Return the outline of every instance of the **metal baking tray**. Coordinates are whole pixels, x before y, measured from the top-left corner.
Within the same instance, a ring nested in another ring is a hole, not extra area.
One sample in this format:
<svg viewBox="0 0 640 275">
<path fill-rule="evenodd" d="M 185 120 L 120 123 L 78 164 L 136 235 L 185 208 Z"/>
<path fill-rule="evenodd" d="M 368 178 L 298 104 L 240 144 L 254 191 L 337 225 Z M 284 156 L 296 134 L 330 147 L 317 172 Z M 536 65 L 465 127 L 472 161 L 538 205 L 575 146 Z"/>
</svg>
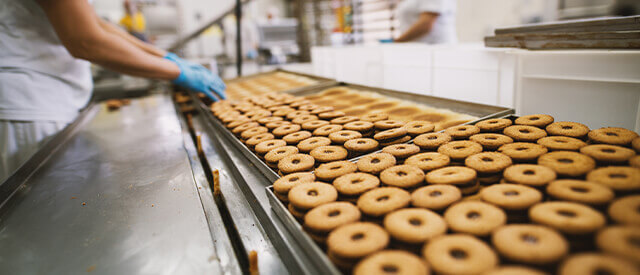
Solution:
<svg viewBox="0 0 640 275">
<path fill-rule="evenodd" d="M 326 89 L 337 87 L 344 87 L 371 92 L 386 96 L 392 99 L 396 99 L 408 101 L 436 108 L 447 109 L 459 113 L 478 117 L 478 119 L 470 122 L 472 123 L 491 118 L 501 117 L 506 115 L 515 113 L 515 110 L 511 108 L 468 102 L 432 96 L 391 90 L 387 89 L 347 83 L 343 82 L 336 82 L 334 85 L 321 87 L 310 87 L 290 93 L 296 96 L 306 96 L 318 93 Z"/>
<path fill-rule="evenodd" d="M 339 270 L 329 259 L 326 254 L 304 231 L 301 224 L 292 215 L 288 210 L 284 203 L 279 200 L 275 194 L 272 185 L 265 188 L 272 210 L 285 226 L 290 233 L 305 251 L 308 255 L 310 259 L 314 259 L 316 267 L 321 268 L 324 274 L 341 274 Z M 512 120 L 514 120 L 518 117 L 512 114 L 502 116 L 479 119 L 478 121 L 494 118 L 506 118 Z M 349 160 L 353 162 L 357 161 L 362 156 Z"/>
<path fill-rule="evenodd" d="M 328 258 L 324 252 L 303 230 L 300 224 L 291 214 L 281 201 L 276 196 L 273 190 L 273 186 L 270 186 L 265 189 L 271 205 L 272 210 L 303 249 L 303 252 L 309 256 L 308 258 L 312 260 L 314 265 L 321 274 L 342 274 L 339 270 Z"/>
<path fill-rule="evenodd" d="M 280 91 L 286 93 L 294 93 L 302 91 L 310 88 L 314 88 L 329 87 L 337 84 L 337 82 L 333 79 L 311 75 L 309 74 L 302 73 L 290 71 L 279 68 L 276 69 L 271 71 L 263 72 L 245 76 L 225 80 L 224 79 L 225 83 L 230 83 L 248 80 L 254 78 L 271 74 L 279 72 L 291 74 L 306 77 L 317 81 L 317 83 L 311 85 L 295 88 L 290 90 Z"/>
<path fill-rule="evenodd" d="M 438 97 L 430 96 L 391 90 L 361 85 L 351 84 L 343 82 L 339 82 L 334 85 L 329 87 L 315 87 L 291 93 L 296 96 L 303 96 L 312 95 L 333 87 L 344 87 L 376 93 L 386 96 L 393 99 L 398 99 L 426 105 L 430 107 L 446 109 L 463 114 L 471 115 L 479 118 L 459 125 L 467 125 L 474 124 L 481 121 L 489 119 L 506 117 L 514 114 L 515 110 L 511 108 L 502 107 L 476 103 L 455 100 Z M 355 162 L 364 156 L 382 152 L 380 148 L 379 150 L 352 158 L 350 161 Z M 409 144 L 413 143 L 413 139 L 404 143 Z M 443 129 L 436 132 L 445 132 Z"/>
<path fill-rule="evenodd" d="M 335 82 L 324 85 L 320 85 L 304 87 L 290 91 L 291 94 L 299 96 L 311 95 L 332 87 L 346 87 L 374 92 L 395 99 L 406 100 L 437 108 L 445 108 L 455 112 L 475 116 L 480 118 L 467 123 L 472 124 L 482 120 L 503 116 L 514 113 L 513 109 L 509 108 L 480 104 L 422 95 L 396 91 L 341 82 Z M 241 151 L 251 162 L 255 166 L 272 182 L 276 180 L 280 177 L 274 170 L 269 167 L 231 132 L 216 118 L 210 112 L 208 106 L 203 103 L 198 97 L 191 93 L 193 99 L 197 108 L 210 124 Z M 359 156 L 349 160 L 354 161 L 363 156 Z M 250 78 L 250 75 L 245 78 Z"/>
</svg>

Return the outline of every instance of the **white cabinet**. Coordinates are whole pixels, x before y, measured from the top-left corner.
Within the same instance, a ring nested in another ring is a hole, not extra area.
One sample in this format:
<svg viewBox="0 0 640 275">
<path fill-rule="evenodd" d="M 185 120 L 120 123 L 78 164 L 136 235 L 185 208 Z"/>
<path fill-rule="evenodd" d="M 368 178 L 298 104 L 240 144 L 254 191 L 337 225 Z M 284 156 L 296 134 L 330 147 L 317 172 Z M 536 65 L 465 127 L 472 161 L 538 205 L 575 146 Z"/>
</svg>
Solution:
<svg viewBox="0 0 640 275">
<path fill-rule="evenodd" d="M 433 46 L 417 44 L 387 44 L 389 45 L 326 47 L 320 55 L 314 48 L 313 63 L 317 73 L 343 81 L 459 100 L 515 108 L 518 114 L 549 113 L 558 119 L 583 122 L 592 128 L 618 126 L 640 131 L 640 51 L 577 50 L 532 51 L 502 48 L 485 48 L 480 45 Z"/>
<path fill-rule="evenodd" d="M 594 50 L 572 51 L 533 51 L 515 50 L 509 53 L 516 57 L 519 63 L 517 72 L 516 107 L 517 114 L 547 113 L 553 115 L 558 121 L 562 120 L 577 121 L 584 123 L 591 128 L 597 128 L 609 126 L 623 127 L 640 131 L 640 51 L 616 51 Z"/>
</svg>

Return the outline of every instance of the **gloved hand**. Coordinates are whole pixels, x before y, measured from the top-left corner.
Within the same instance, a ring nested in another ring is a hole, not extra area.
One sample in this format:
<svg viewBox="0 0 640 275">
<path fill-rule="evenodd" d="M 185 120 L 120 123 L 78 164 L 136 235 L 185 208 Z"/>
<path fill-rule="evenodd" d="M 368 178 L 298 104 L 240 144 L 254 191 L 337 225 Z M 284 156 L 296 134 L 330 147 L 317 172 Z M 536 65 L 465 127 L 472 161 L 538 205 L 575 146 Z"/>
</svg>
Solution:
<svg viewBox="0 0 640 275">
<path fill-rule="evenodd" d="M 380 39 L 379 42 L 383 44 L 389 43 L 393 43 L 395 41 L 392 39 Z"/>
<path fill-rule="evenodd" d="M 182 59 L 172 53 L 168 53 L 164 58 L 173 62 L 180 68 L 180 75 L 171 82 L 177 85 L 194 91 L 203 93 L 209 97 L 212 101 L 218 101 L 218 98 L 211 92 L 213 91 L 218 95 L 220 99 L 226 99 L 226 96 L 224 92 L 226 86 L 219 76 L 212 74 L 209 70 L 202 66 Z"/>
<path fill-rule="evenodd" d="M 247 58 L 251 59 L 255 59 L 258 55 L 257 51 L 254 49 L 247 51 Z"/>
</svg>

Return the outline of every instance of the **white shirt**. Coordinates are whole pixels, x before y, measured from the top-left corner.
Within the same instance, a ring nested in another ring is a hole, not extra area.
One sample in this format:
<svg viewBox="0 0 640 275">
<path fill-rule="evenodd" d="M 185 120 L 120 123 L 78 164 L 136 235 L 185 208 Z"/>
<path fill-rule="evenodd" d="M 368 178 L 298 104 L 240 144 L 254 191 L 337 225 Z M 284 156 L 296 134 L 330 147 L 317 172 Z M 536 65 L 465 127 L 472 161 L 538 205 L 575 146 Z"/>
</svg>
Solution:
<svg viewBox="0 0 640 275">
<path fill-rule="evenodd" d="M 411 26 L 417 22 L 421 13 L 426 12 L 430 12 L 439 14 L 430 32 L 426 35 L 416 40 L 415 42 L 421 42 L 431 44 L 456 43 L 457 41 L 455 22 L 456 4 L 456 0 L 404 0 L 396 7 L 396 14 L 400 24 L 399 28 L 402 33 L 406 32 Z"/>
<path fill-rule="evenodd" d="M 90 99 L 93 86 L 89 62 L 73 58 L 60 41 L 42 9 L 34 0 L 0 0 L 0 120 L 41 121 L 49 121 L 70 122 L 77 116 L 78 111 L 86 105 Z"/>
</svg>

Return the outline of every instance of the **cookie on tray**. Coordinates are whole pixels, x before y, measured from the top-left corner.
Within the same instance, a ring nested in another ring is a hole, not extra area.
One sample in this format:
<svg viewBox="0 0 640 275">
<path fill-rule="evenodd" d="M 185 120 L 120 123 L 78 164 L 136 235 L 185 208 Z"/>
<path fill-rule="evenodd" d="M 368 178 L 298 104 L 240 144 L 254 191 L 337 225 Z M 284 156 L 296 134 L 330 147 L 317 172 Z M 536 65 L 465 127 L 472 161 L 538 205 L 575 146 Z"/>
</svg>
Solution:
<svg viewBox="0 0 640 275">
<path fill-rule="evenodd" d="M 407 158 L 404 163 L 408 165 L 413 165 L 421 169 L 425 172 L 427 172 L 447 166 L 450 162 L 450 158 L 446 155 L 434 152 L 427 152 L 425 153 L 421 153 L 415 154 Z"/>
<path fill-rule="evenodd" d="M 626 146 L 630 145 L 633 140 L 638 137 L 638 134 L 630 130 L 624 128 L 614 127 L 607 127 L 594 130 L 591 130 L 588 134 L 589 140 L 593 143 L 611 144 L 612 145 Z"/>
<path fill-rule="evenodd" d="M 423 256 L 435 272 L 443 274 L 479 274 L 492 269 L 498 265 L 499 259 L 495 252 L 489 246 L 479 239 L 469 235 L 463 234 L 450 234 L 437 237 L 432 240 L 425 245 L 422 251 Z"/>
<path fill-rule="evenodd" d="M 587 180 L 601 184 L 609 187 L 616 191 L 625 192 L 635 191 L 640 190 L 640 169 L 634 167 L 612 166 L 599 168 L 588 173 Z"/>
<path fill-rule="evenodd" d="M 566 201 L 581 203 L 588 205 L 598 206 L 607 204 L 614 199 L 615 195 L 613 191 L 608 187 L 604 185 L 592 182 L 580 180 L 574 180 L 566 179 L 564 180 L 560 180 L 552 181 L 546 188 L 547 194 L 556 199 Z"/>
<path fill-rule="evenodd" d="M 289 202 L 297 209 L 305 211 L 329 202 L 336 201 L 338 195 L 336 189 L 332 185 L 319 182 L 312 182 L 299 184 L 290 189 L 288 196 Z"/>
<path fill-rule="evenodd" d="M 582 204 L 569 202 L 545 202 L 536 205 L 531 208 L 529 212 L 530 219 L 536 223 L 545 225 L 567 234 L 583 234 L 592 233 L 604 227 L 606 223 L 604 215 L 590 207 Z"/>
<path fill-rule="evenodd" d="M 429 185 L 416 189 L 411 195 L 411 204 L 415 207 L 424 208 L 436 211 L 443 210 L 461 199 L 462 195 L 460 189 L 452 185 L 441 185 L 438 184 L 434 185 Z"/>
<path fill-rule="evenodd" d="M 365 214 L 372 217 L 379 217 L 398 209 L 406 207 L 411 201 L 410 193 L 402 189 L 395 187 L 381 187 L 368 191 L 361 195 L 357 202 L 358 208 Z"/>
<path fill-rule="evenodd" d="M 419 135 L 431 132 L 435 129 L 435 124 L 432 123 L 427 121 L 410 121 L 403 126 L 407 131 L 408 135 L 415 137 Z"/>
<path fill-rule="evenodd" d="M 516 119 L 515 122 L 516 125 L 524 125 L 538 127 L 543 129 L 548 125 L 554 122 L 554 118 L 552 116 L 544 114 L 533 114 L 535 115 L 530 115 L 522 116 Z"/>
<path fill-rule="evenodd" d="M 595 168 L 596 164 L 594 160 L 590 157 L 579 153 L 567 151 L 554 151 L 540 156 L 537 164 L 548 167 L 555 171 L 559 176 L 572 177 L 577 177 L 585 175 Z"/>
<path fill-rule="evenodd" d="M 433 151 L 437 150 L 440 146 L 449 142 L 452 140 L 452 137 L 447 134 L 443 133 L 428 133 L 426 134 L 422 134 L 418 136 L 414 139 L 414 144 L 420 147 L 422 150 Z"/>
<path fill-rule="evenodd" d="M 333 184 L 335 188 L 336 188 L 340 195 L 351 196 L 357 196 L 362 194 L 370 190 L 377 188 L 380 184 L 380 180 L 376 176 L 366 173 L 356 172 L 343 175 L 333 180 Z"/>
<path fill-rule="evenodd" d="M 346 174 L 353 173 L 357 171 L 357 167 L 355 163 L 348 161 L 333 161 L 335 162 L 330 162 L 322 164 L 317 168 L 316 168 L 314 172 L 316 176 L 319 180 L 327 182 L 331 182 L 335 179 Z"/>
<path fill-rule="evenodd" d="M 533 126 L 519 125 L 515 125 L 507 127 L 503 131 L 503 133 L 518 142 L 535 142 L 539 139 L 547 136 L 547 133 L 543 130 L 539 128 Z"/>
<path fill-rule="evenodd" d="M 474 125 L 457 125 L 459 126 L 454 126 L 446 129 L 443 133 L 450 135 L 453 139 L 458 140 L 462 140 L 467 139 L 473 135 L 480 133 L 480 128 Z"/>
<path fill-rule="evenodd" d="M 379 144 L 376 140 L 369 138 L 354 138 L 356 139 L 351 139 L 347 141 L 343 144 L 345 148 L 351 152 L 358 153 L 366 153 L 375 151 L 378 148 Z"/>
<path fill-rule="evenodd" d="M 383 249 L 389 244 L 389 235 L 383 228 L 375 224 L 367 222 L 356 222 L 343 225 L 332 231 L 327 240 L 327 246 L 329 251 L 339 257 L 350 259 L 359 259 L 365 257 Z"/>
<path fill-rule="evenodd" d="M 553 263 L 562 259 L 569 251 L 569 247 L 568 243 L 564 237 L 556 231 L 545 226 L 529 224 L 510 224 L 497 229 L 492 235 L 492 242 L 497 251 L 504 257 L 516 262 L 537 265 L 543 265 Z"/>
<path fill-rule="evenodd" d="M 425 179 L 425 175 L 423 171 L 416 166 L 410 165 L 398 165 L 387 168 L 380 173 L 380 179 L 385 185 L 407 189 L 416 187 L 422 185 Z"/>
<path fill-rule="evenodd" d="M 506 213 L 501 209 L 490 204 L 478 201 L 462 201 L 451 206 L 444 212 L 444 218 L 452 231 L 460 233 L 464 233 L 479 236 L 488 236 L 493 230 L 506 224 L 507 218 Z"/>
<path fill-rule="evenodd" d="M 483 150 L 488 151 L 493 151 L 497 150 L 500 146 L 514 142 L 513 139 L 505 135 L 494 133 L 483 133 L 481 134 L 476 134 L 468 138 L 470 140 L 478 143 L 483 146 Z"/>
<path fill-rule="evenodd" d="M 286 157 L 280 160 L 278 164 L 278 168 L 281 173 L 285 175 L 292 173 L 301 172 L 308 172 L 312 171 L 315 164 L 315 160 L 312 156 L 304 154 L 294 154 Z"/>
<path fill-rule="evenodd" d="M 555 180 L 557 176 L 554 170 L 545 166 L 529 164 L 517 164 L 506 168 L 503 174 L 505 180 L 510 183 L 514 183 L 532 186 L 537 187 L 546 185 L 551 182 Z"/>
<path fill-rule="evenodd" d="M 510 119 L 502 118 L 496 118 L 494 119 L 489 119 L 481 121 L 475 124 L 483 133 L 500 133 L 507 127 L 512 125 L 513 123 Z"/>
<path fill-rule="evenodd" d="M 535 142 L 540 145 L 544 146 L 550 151 L 579 151 L 583 147 L 588 145 L 583 141 L 575 138 L 563 136 L 549 136 L 540 139 Z"/>
<path fill-rule="evenodd" d="M 391 270 L 398 274 L 406 274 L 425 275 L 429 274 L 429 269 L 422 259 L 411 253 L 400 250 L 384 250 L 369 256 L 357 264 L 353 272 L 354 275 L 384 274 Z"/>
<path fill-rule="evenodd" d="M 313 149 L 309 153 L 316 161 L 320 163 L 324 163 L 338 161 L 346 159 L 348 154 L 347 150 L 341 146 L 336 146 L 330 145 L 328 146 L 320 146 Z"/>
<path fill-rule="evenodd" d="M 390 154 L 386 153 L 377 153 L 375 154 L 367 155 L 361 158 L 357 162 L 358 170 L 362 172 L 369 173 L 376 175 L 386 169 L 395 165 L 397 160 Z"/>
<path fill-rule="evenodd" d="M 574 122 L 560 121 L 562 122 L 555 122 L 545 127 L 545 129 L 550 136 L 565 136 L 575 138 L 582 138 L 586 136 L 590 130 L 586 125 L 580 123 Z"/>
<path fill-rule="evenodd" d="M 416 208 L 406 208 L 397 210 L 386 215 L 383 223 L 385 228 L 392 238 L 401 242 L 413 244 L 421 244 L 435 237 L 445 234 L 447 230 L 447 225 L 445 221 L 441 216 L 434 212 L 426 209 Z"/>
<path fill-rule="evenodd" d="M 528 162 L 535 162 L 539 157 L 548 152 L 547 148 L 541 145 L 532 143 L 518 142 L 506 144 L 498 148 L 498 152 L 502 153 L 510 157 L 513 161 L 517 163 Z"/>
</svg>

